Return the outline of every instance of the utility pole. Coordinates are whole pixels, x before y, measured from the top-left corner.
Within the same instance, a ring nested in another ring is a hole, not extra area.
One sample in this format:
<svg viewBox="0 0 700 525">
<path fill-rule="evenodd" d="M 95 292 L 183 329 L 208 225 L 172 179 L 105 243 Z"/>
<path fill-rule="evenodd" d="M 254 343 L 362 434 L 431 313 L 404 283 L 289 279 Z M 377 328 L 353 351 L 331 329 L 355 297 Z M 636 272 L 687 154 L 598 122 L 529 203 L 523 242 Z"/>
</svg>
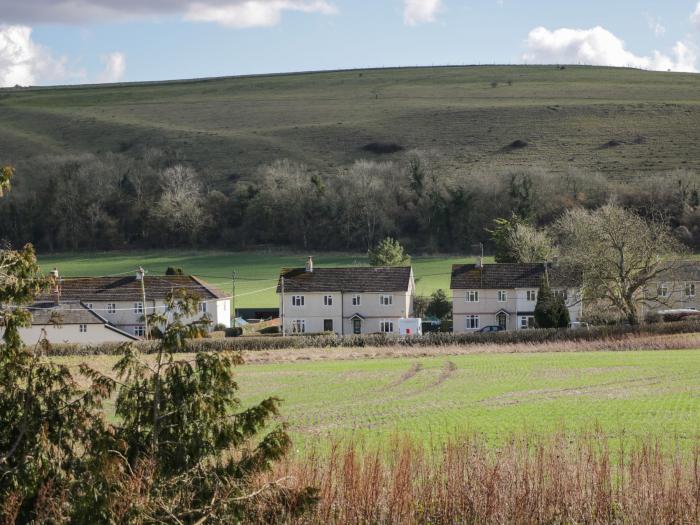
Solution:
<svg viewBox="0 0 700 525">
<path fill-rule="evenodd" d="M 282 338 L 286 335 L 284 314 L 285 314 L 284 302 L 285 300 L 284 293 L 285 295 L 285 279 L 282 275 L 280 279 L 281 281 L 281 326 Z"/>
<path fill-rule="evenodd" d="M 233 323 L 234 335 L 235 333 L 237 319 L 236 308 L 236 272 L 237 271 L 233 270 L 232 275 L 232 307 Z"/>
<path fill-rule="evenodd" d="M 141 283 L 142 300 L 143 308 L 144 320 L 145 330 L 145 335 L 147 342 L 150 338 L 149 334 L 148 321 L 148 317 L 146 300 L 145 283 L 145 270 L 139 266 L 138 273 Z"/>
</svg>

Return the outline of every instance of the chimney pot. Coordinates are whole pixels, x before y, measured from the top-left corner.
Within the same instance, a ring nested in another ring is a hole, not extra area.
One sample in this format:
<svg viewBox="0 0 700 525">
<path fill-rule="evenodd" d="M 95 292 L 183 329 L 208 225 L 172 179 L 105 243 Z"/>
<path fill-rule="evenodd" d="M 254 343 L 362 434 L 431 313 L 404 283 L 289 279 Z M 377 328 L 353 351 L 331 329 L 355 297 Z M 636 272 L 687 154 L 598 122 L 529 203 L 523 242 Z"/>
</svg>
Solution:
<svg viewBox="0 0 700 525">
<path fill-rule="evenodd" d="M 313 258 L 310 256 L 309 256 L 306 263 L 306 272 L 309 273 L 313 273 L 314 269 L 313 262 Z"/>
</svg>

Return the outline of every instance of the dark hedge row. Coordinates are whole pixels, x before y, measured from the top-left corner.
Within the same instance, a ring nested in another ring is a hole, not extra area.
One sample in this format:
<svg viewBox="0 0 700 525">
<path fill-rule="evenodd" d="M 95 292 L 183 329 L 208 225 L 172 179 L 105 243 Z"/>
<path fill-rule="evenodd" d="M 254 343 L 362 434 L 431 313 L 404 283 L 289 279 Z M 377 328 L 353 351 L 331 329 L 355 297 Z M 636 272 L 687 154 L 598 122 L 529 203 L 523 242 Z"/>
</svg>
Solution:
<svg viewBox="0 0 700 525">
<path fill-rule="evenodd" d="M 382 334 L 359 335 L 341 337 L 330 335 L 317 335 L 278 337 L 246 337 L 219 339 L 205 339 L 189 341 L 187 347 L 190 352 L 205 351 L 209 352 L 230 351 L 257 351 L 302 348 L 350 348 L 394 346 L 414 347 L 461 345 L 537 343 L 573 341 L 587 341 L 605 339 L 617 339 L 631 335 L 643 334 L 652 335 L 664 335 L 700 332 L 700 320 L 679 322 L 648 324 L 635 327 L 627 326 L 605 326 L 574 330 L 558 329 L 546 329 L 491 333 L 454 334 L 450 333 L 432 333 L 417 337 L 404 338 Z M 72 345 L 60 344 L 51 346 L 51 354 L 55 356 L 82 355 L 112 355 L 120 352 L 120 344 L 111 344 L 95 345 Z M 137 344 L 143 352 L 150 352 L 153 348 L 153 343 L 141 342 Z"/>
</svg>

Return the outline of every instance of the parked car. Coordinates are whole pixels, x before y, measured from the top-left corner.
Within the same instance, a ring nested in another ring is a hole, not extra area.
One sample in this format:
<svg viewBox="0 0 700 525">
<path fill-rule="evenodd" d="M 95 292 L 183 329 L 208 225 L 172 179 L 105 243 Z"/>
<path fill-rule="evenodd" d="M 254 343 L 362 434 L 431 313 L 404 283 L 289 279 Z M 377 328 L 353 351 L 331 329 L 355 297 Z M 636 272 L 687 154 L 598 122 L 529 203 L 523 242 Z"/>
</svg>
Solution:
<svg viewBox="0 0 700 525">
<path fill-rule="evenodd" d="M 502 327 L 498 325 L 488 325 L 490 326 L 485 326 L 478 330 L 479 333 L 488 333 L 504 331 L 505 329 Z"/>
</svg>

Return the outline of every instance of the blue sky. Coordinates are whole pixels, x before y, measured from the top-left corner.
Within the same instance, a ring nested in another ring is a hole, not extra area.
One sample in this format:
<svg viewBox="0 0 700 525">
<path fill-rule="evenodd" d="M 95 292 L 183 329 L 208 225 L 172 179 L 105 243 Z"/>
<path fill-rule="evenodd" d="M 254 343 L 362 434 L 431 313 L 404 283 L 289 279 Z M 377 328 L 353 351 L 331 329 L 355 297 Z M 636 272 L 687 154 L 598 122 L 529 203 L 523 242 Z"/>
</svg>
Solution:
<svg viewBox="0 0 700 525">
<path fill-rule="evenodd" d="M 445 64 L 536 63 L 583 63 L 639 67 L 647 69 L 695 71 L 700 67 L 700 3 L 696 0 L 619 0 L 576 2 L 546 0 L 61 0 L 0 0 L 0 85 L 48 84 L 156 80 L 275 72 L 345 68 Z"/>
</svg>

